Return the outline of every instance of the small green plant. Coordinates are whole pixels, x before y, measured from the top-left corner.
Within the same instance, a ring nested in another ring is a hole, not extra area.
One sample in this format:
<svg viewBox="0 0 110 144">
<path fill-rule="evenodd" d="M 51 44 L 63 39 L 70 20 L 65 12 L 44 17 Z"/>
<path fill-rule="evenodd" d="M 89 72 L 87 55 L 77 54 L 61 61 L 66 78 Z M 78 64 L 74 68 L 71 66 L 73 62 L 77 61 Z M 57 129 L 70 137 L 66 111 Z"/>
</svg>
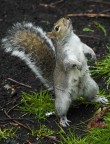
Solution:
<svg viewBox="0 0 110 144">
<path fill-rule="evenodd" d="M 107 35 L 107 34 L 106 30 L 103 25 L 96 21 L 94 21 L 93 24 L 96 25 L 97 28 L 101 30 L 104 34 L 106 37 Z"/>
<path fill-rule="evenodd" d="M 85 32 L 93 32 L 95 31 L 87 27 L 84 27 L 83 30 Z"/>
<path fill-rule="evenodd" d="M 42 119 L 46 119 L 46 113 L 51 112 L 55 111 L 54 110 L 54 100 L 53 100 L 51 95 L 48 95 L 50 94 L 46 91 L 42 91 L 41 89 L 40 93 L 36 93 L 28 94 L 24 92 L 22 94 L 22 98 L 21 100 L 23 104 L 24 105 L 20 106 L 20 108 L 21 110 L 28 113 L 34 114 L 37 116 L 34 118 L 40 119 L 38 120 Z"/>
<path fill-rule="evenodd" d="M 40 125 L 40 126 L 39 130 L 35 130 L 32 126 L 32 128 L 30 128 L 32 136 L 38 136 L 36 137 L 40 138 L 48 136 L 55 134 L 55 130 L 54 132 L 53 130 L 48 128 L 48 127 L 44 125 Z"/>
<path fill-rule="evenodd" d="M 93 68 L 91 71 L 93 77 L 101 77 L 106 81 L 107 85 L 110 85 L 110 55 L 108 54 L 104 59 L 97 62 L 95 67 L 91 67 Z"/>
<path fill-rule="evenodd" d="M 19 128 L 7 128 L 1 129 L 0 127 L 0 141 L 4 139 L 13 138 L 15 135 L 18 129 Z"/>
<path fill-rule="evenodd" d="M 93 77 L 98 78 L 102 78 L 103 81 L 104 79 L 104 82 L 108 85 L 106 86 L 110 85 L 110 55 L 108 52 L 105 57 L 101 60 L 97 61 L 96 66 L 91 66 L 91 73 Z M 106 43 L 106 47 L 109 52 L 110 52 L 110 44 L 108 43 L 107 45 Z"/>
<path fill-rule="evenodd" d="M 75 136 L 75 133 L 71 131 L 70 130 L 69 135 L 65 134 L 67 133 L 59 135 L 61 136 L 61 144 L 88 144 L 86 141 L 86 139 L 82 139 L 78 136 Z"/>
</svg>

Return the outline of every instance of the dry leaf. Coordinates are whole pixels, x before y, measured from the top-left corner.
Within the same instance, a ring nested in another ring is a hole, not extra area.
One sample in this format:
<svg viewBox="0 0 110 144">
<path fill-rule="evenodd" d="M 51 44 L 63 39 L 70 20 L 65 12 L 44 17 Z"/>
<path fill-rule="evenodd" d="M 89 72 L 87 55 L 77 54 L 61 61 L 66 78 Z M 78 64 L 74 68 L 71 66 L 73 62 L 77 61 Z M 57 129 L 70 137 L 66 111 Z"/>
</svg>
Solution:
<svg viewBox="0 0 110 144">
<path fill-rule="evenodd" d="M 96 111 L 95 115 L 90 121 L 87 126 L 87 129 L 90 130 L 92 128 L 100 128 L 104 127 L 108 125 L 104 120 L 103 118 L 109 110 L 110 108 L 110 106 L 106 107 L 100 108 Z"/>
</svg>

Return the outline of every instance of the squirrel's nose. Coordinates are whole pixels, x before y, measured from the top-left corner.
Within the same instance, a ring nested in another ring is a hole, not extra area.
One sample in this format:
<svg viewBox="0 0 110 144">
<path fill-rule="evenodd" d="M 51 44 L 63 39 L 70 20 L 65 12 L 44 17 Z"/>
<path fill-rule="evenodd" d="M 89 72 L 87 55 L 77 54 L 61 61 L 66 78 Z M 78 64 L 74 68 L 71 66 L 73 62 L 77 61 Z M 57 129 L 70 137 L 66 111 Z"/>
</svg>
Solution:
<svg viewBox="0 0 110 144">
<path fill-rule="evenodd" d="M 66 19 L 69 20 L 71 19 L 67 16 Z"/>
<path fill-rule="evenodd" d="M 68 20 L 69 20 L 71 19 L 67 16 L 63 17 Z"/>
</svg>

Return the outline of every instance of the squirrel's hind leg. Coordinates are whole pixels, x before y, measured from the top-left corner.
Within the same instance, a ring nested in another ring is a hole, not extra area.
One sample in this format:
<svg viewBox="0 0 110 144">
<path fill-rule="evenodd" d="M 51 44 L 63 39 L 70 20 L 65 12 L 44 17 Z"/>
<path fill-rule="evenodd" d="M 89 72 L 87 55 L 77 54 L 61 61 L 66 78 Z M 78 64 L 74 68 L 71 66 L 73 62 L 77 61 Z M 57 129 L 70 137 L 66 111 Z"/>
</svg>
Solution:
<svg viewBox="0 0 110 144">
<path fill-rule="evenodd" d="M 99 88 L 97 84 L 90 76 L 91 75 L 88 75 L 84 77 L 84 94 L 83 94 L 86 99 L 92 102 L 96 102 L 104 104 L 105 104 L 109 101 L 103 96 L 99 97 L 97 97 L 98 91 L 99 93 Z"/>
<path fill-rule="evenodd" d="M 60 118 L 60 124 L 64 127 L 69 126 L 69 122 L 70 122 L 67 118 L 66 116 L 69 108 L 71 104 L 71 100 L 72 101 L 70 97 L 70 94 L 64 90 L 59 89 L 55 88 L 55 97 L 56 95 L 55 103 L 56 111 L 58 115 Z"/>
</svg>

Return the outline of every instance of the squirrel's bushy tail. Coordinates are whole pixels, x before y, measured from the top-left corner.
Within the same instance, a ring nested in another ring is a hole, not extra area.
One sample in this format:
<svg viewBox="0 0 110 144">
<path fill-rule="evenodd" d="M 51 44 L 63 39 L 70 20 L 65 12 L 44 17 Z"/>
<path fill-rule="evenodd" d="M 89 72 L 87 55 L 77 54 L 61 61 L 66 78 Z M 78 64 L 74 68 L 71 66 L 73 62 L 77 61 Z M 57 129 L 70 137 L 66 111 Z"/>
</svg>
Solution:
<svg viewBox="0 0 110 144">
<path fill-rule="evenodd" d="M 55 50 L 53 45 L 51 41 L 46 35 L 46 34 L 42 29 L 42 28 L 34 26 L 32 23 L 28 23 L 24 22 L 22 23 L 18 23 L 14 25 L 13 26 L 7 33 L 6 37 L 2 39 L 2 48 L 6 49 L 5 50 L 5 52 L 7 52 L 11 53 L 12 56 L 16 56 L 23 60 L 34 73 L 49 90 L 53 89 L 53 73 L 55 65 Z"/>
</svg>

